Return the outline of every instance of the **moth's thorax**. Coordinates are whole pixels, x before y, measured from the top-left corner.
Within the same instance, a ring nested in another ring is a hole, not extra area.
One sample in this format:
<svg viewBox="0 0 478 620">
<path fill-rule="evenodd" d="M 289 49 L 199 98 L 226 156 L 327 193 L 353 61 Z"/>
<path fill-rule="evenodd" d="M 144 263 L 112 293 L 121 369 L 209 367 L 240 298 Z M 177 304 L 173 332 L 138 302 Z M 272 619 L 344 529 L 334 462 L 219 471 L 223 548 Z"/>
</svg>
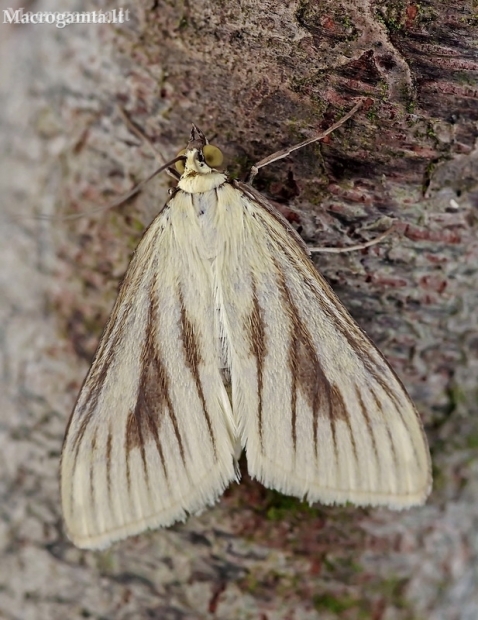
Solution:
<svg viewBox="0 0 478 620">
<path fill-rule="evenodd" d="M 186 169 L 186 170 L 181 177 L 178 183 L 178 187 L 185 192 L 193 194 L 207 192 L 215 189 L 223 185 L 227 178 L 225 174 L 215 171 L 211 171 L 204 174 L 197 173 Z"/>
<path fill-rule="evenodd" d="M 204 159 L 201 152 L 197 149 L 193 149 L 186 152 L 185 169 L 178 183 L 178 187 L 184 191 L 190 193 L 200 193 L 210 191 L 220 186 L 226 181 L 226 174 L 217 171 L 209 166 Z"/>
</svg>

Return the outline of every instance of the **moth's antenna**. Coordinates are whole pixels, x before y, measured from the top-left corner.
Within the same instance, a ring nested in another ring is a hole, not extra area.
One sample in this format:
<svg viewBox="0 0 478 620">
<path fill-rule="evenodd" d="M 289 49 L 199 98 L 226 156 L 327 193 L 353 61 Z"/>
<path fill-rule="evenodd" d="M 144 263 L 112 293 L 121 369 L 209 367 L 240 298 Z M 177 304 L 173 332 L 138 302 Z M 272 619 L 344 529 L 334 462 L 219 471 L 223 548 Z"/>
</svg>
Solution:
<svg viewBox="0 0 478 620">
<path fill-rule="evenodd" d="M 297 150 L 324 138 L 341 126 L 356 113 L 361 106 L 363 102 L 361 99 L 349 112 L 333 125 L 324 131 L 294 146 L 283 149 L 272 154 L 252 166 L 248 177 L 247 182 L 251 183 L 253 179 L 257 174 L 260 168 L 286 157 L 296 150 Z"/>
<path fill-rule="evenodd" d="M 164 156 L 155 146 L 152 141 L 142 129 L 134 122 L 126 111 L 122 106 L 117 105 L 117 110 L 119 115 L 130 132 L 140 140 L 148 144 L 148 145 L 155 155 L 163 165 L 143 181 L 115 201 L 109 204 L 77 214 L 71 214 L 63 216 L 39 215 L 34 216 L 34 219 L 46 220 L 65 221 L 78 219 L 87 215 L 99 213 L 120 206 L 135 195 L 142 190 L 144 186 L 158 174 L 167 168 L 168 174 L 177 180 L 180 178 L 180 174 L 171 166 L 177 161 L 184 158 L 183 156 L 167 162 Z"/>
<path fill-rule="evenodd" d="M 134 122 L 130 116 L 122 106 L 117 105 L 117 109 L 119 114 L 129 131 L 133 134 L 140 140 L 148 144 L 151 150 L 156 156 L 162 164 L 166 164 L 166 160 L 162 153 L 158 150 L 152 141 L 146 133 Z"/>
<path fill-rule="evenodd" d="M 121 205 L 141 191 L 145 185 L 161 172 L 168 168 L 178 161 L 185 160 L 184 154 L 176 157 L 159 168 L 148 177 L 134 187 L 127 193 L 119 198 L 115 201 L 107 205 L 78 214 L 71 214 L 63 216 L 37 215 L 34 219 L 48 220 L 53 219 L 62 221 L 78 219 L 87 215 L 98 213 L 117 207 Z"/>
</svg>

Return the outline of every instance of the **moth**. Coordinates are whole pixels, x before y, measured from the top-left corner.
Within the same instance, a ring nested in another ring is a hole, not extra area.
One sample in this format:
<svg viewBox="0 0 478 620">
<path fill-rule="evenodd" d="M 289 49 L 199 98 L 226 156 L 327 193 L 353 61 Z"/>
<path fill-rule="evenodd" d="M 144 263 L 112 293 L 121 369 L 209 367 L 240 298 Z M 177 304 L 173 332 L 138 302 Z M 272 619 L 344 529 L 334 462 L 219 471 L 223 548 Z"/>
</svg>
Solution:
<svg viewBox="0 0 478 620">
<path fill-rule="evenodd" d="M 146 529 L 167 526 L 214 503 L 230 483 L 239 479 L 237 461 L 244 448 L 249 474 L 268 487 L 313 502 L 382 506 L 398 510 L 423 503 L 431 489 L 430 456 L 420 417 L 396 374 L 375 346 L 353 320 L 310 260 L 306 246 L 294 229 L 251 184 L 239 182 L 221 170 L 222 154 L 193 124 L 188 145 L 176 159 L 178 185 L 145 233 L 133 256 L 94 359 L 68 424 L 61 460 L 61 495 L 67 534 L 77 547 L 99 549 Z M 322 134 L 262 160 L 252 172 L 319 138 Z M 325 133 L 331 131 L 354 113 L 357 107 Z"/>
</svg>

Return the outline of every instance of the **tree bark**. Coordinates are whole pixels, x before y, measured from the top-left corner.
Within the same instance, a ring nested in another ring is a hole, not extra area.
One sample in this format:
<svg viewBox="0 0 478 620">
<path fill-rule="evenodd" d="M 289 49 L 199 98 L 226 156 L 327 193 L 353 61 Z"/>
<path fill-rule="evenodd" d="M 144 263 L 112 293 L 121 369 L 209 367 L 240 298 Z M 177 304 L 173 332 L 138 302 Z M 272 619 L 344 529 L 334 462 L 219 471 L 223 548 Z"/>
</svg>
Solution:
<svg viewBox="0 0 478 620">
<path fill-rule="evenodd" d="M 116 619 L 245 618 L 310 620 L 343 618 L 464 620 L 478 617 L 477 477 L 478 469 L 478 216 L 478 8 L 475 1 L 337 0 L 182 2 L 154 1 L 129 5 L 129 22 L 113 25 L 1 25 L 2 188 L 0 302 L 1 401 L 0 434 L 0 617 L 45 620 L 83 617 Z M 158 167 L 153 147 L 170 159 L 185 145 L 193 121 L 226 152 L 230 170 L 239 175 L 271 152 L 300 141 L 329 126 L 352 107 L 357 97 L 365 98 L 362 110 L 330 137 L 260 171 L 255 184 L 266 195 L 288 208 L 290 217 L 309 245 L 345 246 L 375 237 L 395 219 L 398 233 L 364 252 L 318 256 L 316 263 L 353 315 L 391 362 L 420 409 L 432 449 L 435 488 L 426 506 L 403 513 L 342 507 L 309 506 L 263 488 L 246 477 L 241 485 L 233 485 L 217 506 L 174 527 L 132 538 L 102 553 L 74 549 L 63 534 L 58 489 L 58 463 L 65 425 L 130 257 L 144 229 L 167 198 L 168 177 L 154 179 L 138 197 L 115 210 L 88 215 L 95 206 L 111 203 Z M 68 0 L 32 4 L 32 11 L 75 11 L 79 6 Z M 120 106 L 152 142 L 141 141 L 121 115 Z M 61 220 L 59 214 L 87 213 L 77 220 Z M 92 3 L 81 11 L 100 9 Z"/>
</svg>

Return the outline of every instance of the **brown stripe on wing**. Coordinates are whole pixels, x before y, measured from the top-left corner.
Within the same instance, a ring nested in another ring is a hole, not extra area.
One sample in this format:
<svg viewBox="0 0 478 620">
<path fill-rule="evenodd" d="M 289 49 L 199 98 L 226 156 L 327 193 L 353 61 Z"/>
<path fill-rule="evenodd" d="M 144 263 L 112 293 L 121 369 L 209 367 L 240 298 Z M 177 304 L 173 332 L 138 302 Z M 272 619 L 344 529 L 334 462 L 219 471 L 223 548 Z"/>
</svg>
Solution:
<svg viewBox="0 0 478 620">
<path fill-rule="evenodd" d="M 85 379 L 75 406 L 71 414 L 66 428 L 62 456 L 62 461 L 67 439 L 72 432 L 71 442 L 72 466 L 71 476 L 74 480 L 78 459 L 78 455 L 86 432 L 94 418 L 98 405 L 99 399 L 116 351 L 123 335 L 123 323 L 129 316 L 132 310 L 132 304 L 128 303 L 124 305 L 123 321 L 117 328 L 113 335 L 109 334 L 110 326 L 114 328 L 117 315 L 121 306 L 119 300 L 126 289 L 126 278 L 112 312 L 102 336 L 91 367 Z M 70 491 L 70 506 L 74 505 L 75 487 L 72 483 Z M 90 463 L 90 492 L 93 488 L 93 468 Z M 79 427 L 73 431 L 72 426 L 73 419 L 79 420 Z M 107 472 L 110 467 L 110 458 L 107 462 Z"/>
<path fill-rule="evenodd" d="M 384 377 L 384 374 L 379 372 L 373 374 L 374 378 L 389 398 L 395 408 L 394 411 L 400 418 L 407 434 L 412 448 L 416 463 L 420 466 L 420 459 L 414 439 L 413 435 L 405 419 L 403 409 L 403 404 L 394 392 L 390 389 L 390 382 L 387 383 Z M 421 420 L 417 411 L 400 380 L 388 363 L 384 360 L 385 363 L 397 382 L 401 387 L 411 409 L 412 408 L 421 427 Z M 377 394 L 370 388 L 369 388 L 375 401 L 377 408 L 382 415 L 382 417 L 385 421 L 384 408 L 384 404 L 380 400 Z M 392 438 L 389 425 L 387 423 L 387 431 L 390 441 L 394 457 L 394 463 L 398 469 L 398 456 L 396 455 L 394 442 Z M 381 353 L 377 350 L 378 354 L 382 357 Z"/>
<path fill-rule="evenodd" d="M 153 351 L 150 358 L 146 361 L 138 390 L 138 396 L 134 414 L 141 426 L 139 437 L 154 441 L 166 480 L 169 478 L 167 463 L 160 438 L 160 429 L 167 411 L 171 421 L 183 464 L 186 467 L 184 446 L 169 393 L 169 382 L 166 371 L 159 358 L 157 351 Z M 142 457 L 144 463 L 143 447 L 139 446 L 142 450 Z M 132 444 L 132 448 L 136 446 Z"/>
<path fill-rule="evenodd" d="M 334 417 L 343 421 L 344 421 L 348 429 L 354 454 L 356 464 L 358 465 L 358 455 L 356 443 L 351 424 L 350 414 L 346 405 L 339 387 L 336 385 L 332 385 L 331 392 L 331 401 L 332 411 L 334 411 Z"/>
<path fill-rule="evenodd" d="M 130 491 L 131 487 L 130 457 L 132 450 L 139 447 L 140 450 L 146 484 L 149 489 L 149 475 L 146 457 L 145 438 L 143 432 L 143 425 L 147 415 L 146 411 L 142 410 L 138 411 L 138 406 L 130 412 L 128 416 L 125 430 L 126 472 L 128 491 Z"/>
<path fill-rule="evenodd" d="M 67 437 L 70 430 L 71 423 L 74 417 L 81 420 L 80 424 L 75 436 L 72 439 L 72 450 L 74 453 L 74 461 L 75 467 L 80 446 L 86 431 L 97 409 L 99 397 L 111 366 L 113 358 L 123 334 L 120 328 L 109 343 L 108 349 L 100 344 L 90 371 L 86 377 L 77 402 L 69 420 L 66 430 L 65 437 Z M 84 403 L 81 407 L 78 403 L 80 400 Z M 108 329 L 108 325 L 105 330 L 105 335 Z M 110 317 L 109 324 L 113 321 Z"/>
<path fill-rule="evenodd" d="M 389 439 L 390 447 L 392 454 L 395 468 L 398 472 L 399 461 L 398 460 L 398 456 L 396 452 L 395 444 L 392 437 L 389 425 L 387 423 L 386 427 L 387 435 Z M 368 391 L 369 391 L 373 399 L 378 410 L 381 412 L 383 411 L 383 406 L 374 390 L 368 386 Z"/>
<path fill-rule="evenodd" d="M 92 499 L 95 497 L 94 492 L 95 492 L 94 475 L 95 469 L 94 464 L 97 457 L 96 453 L 97 447 L 97 439 L 98 429 L 96 426 L 94 433 L 91 443 L 91 459 L 89 477 L 90 495 Z"/>
<path fill-rule="evenodd" d="M 310 291 L 320 305 L 321 312 L 325 315 L 356 353 L 368 372 L 373 376 L 399 410 L 401 402 L 385 378 L 383 370 L 378 362 L 369 355 L 372 349 L 378 356 L 381 362 L 386 369 L 390 370 L 406 395 L 406 390 L 387 361 L 368 336 L 355 321 L 343 305 L 328 283 L 318 271 L 313 262 L 304 250 L 301 244 L 297 243 L 295 237 L 288 236 L 289 246 L 281 244 L 281 251 L 287 258 L 287 262 L 291 265 L 300 266 L 299 274 L 309 276 L 302 279 L 302 286 Z M 262 218 L 263 226 L 268 226 L 267 221 Z"/>
<path fill-rule="evenodd" d="M 403 410 L 404 398 L 415 412 L 419 424 L 421 424 L 420 418 L 401 381 L 383 355 L 342 305 L 332 290 L 310 261 L 305 257 L 311 264 L 315 278 L 321 286 L 321 290 L 328 298 L 331 308 L 324 303 L 320 296 L 316 296 L 322 310 L 326 313 L 336 329 L 348 343 L 371 377 L 380 387 L 390 400 L 402 422 L 410 441 L 414 454 L 416 462 L 420 462 L 418 452 L 412 434 L 404 416 Z M 384 406 L 375 392 L 371 392 L 379 411 L 385 421 Z M 387 432 L 389 437 L 395 465 L 398 466 L 398 458 L 388 425 Z M 396 382 L 402 390 L 402 395 L 398 395 L 392 388 L 393 383 L 388 378 L 387 373 L 391 373 Z M 308 288 L 313 291 L 313 287 L 309 283 Z M 378 359 L 373 356 L 374 352 Z"/>
<path fill-rule="evenodd" d="M 318 454 L 318 422 L 320 416 L 327 418 L 330 422 L 336 460 L 338 461 L 338 448 L 335 424 L 337 420 L 348 420 L 348 414 L 340 404 L 337 398 L 333 399 L 333 388 L 325 374 L 315 348 L 313 339 L 305 323 L 301 318 L 287 285 L 284 274 L 280 266 L 275 262 L 278 278 L 278 287 L 281 293 L 289 319 L 289 340 L 290 344 L 289 357 L 289 364 L 292 380 L 291 392 L 292 436 L 294 444 L 296 450 L 297 395 L 298 389 L 305 398 L 313 414 L 313 428 L 314 448 L 316 459 Z"/>
<path fill-rule="evenodd" d="M 395 392 L 390 389 L 390 384 L 385 381 L 383 375 L 374 375 L 377 382 L 392 402 L 395 407 L 395 412 L 400 418 L 410 441 L 410 444 L 413 450 L 415 460 L 418 465 L 420 464 L 420 459 L 414 440 L 414 438 L 404 416 L 403 409 L 403 403 L 398 398 Z M 410 406 L 413 410 L 420 425 L 421 425 L 421 421 L 420 417 L 401 382 L 391 367 L 386 363 L 397 382 L 402 388 L 405 395 L 408 399 Z M 373 397 L 381 413 L 384 411 L 383 403 L 381 403 L 376 393 L 373 391 Z M 392 440 L 390 429 L 388 427 L 388 432 L 393 448 L 395 443 Z M 381 355 L 380 351 L 377 352 Z"/>
<path fill-rule="evenodd" d="M 189 319 L 181 291 L 179 289 L 179 301 L 181 317 L 180 316 L 181 326 L 181 337 L 186 364 L 192 373 L 206 422 L 216 461 L 217 459 L 217 451 L 216 440 L 207 406 L 199 371 L 199 366 L 203 361 L 201 355 L 200 347 L 194 325 Z"/>
<path fill-rule="evenodd" d="M 252 295 L 252 312 L 246 320 L 245 330 L 248 336 L 251 354 L 255 357 L 256 361 L 257 383 L 258 409 L 258 430 L 261 448 L 261 452 L 264 453 L 263 436 L 263 383 L 264 361 L 267 354 L 267 348 L 265 326 L 263 315 L 263 311 L 259 303 L 255 279 L 251 273 Z"/>
<path fill-rule="evenodd" d="M 308 290 L 316 299 L 323 313 L 347 342 L 372 378 L 387 395 L 401 419 L 409 437 L 416 461 L 419 464 L 419 455 L 409 427 L 404 418 L 403 409 L 404 401 L 408 403 L 415 413 L 418 422 L 421 427 L 421 420 L 402 383 L 386 359 L 343 306 L 333 291 L 302 248 L 293 238 L 289 238 L 289 245 L 281 245 L 281 252 L 286 255 L 289 264 L 300 266 L 299 272 L 305 276 L 302 281 L 302 286 Z M 388 373 L 390 372 L 403 393 L 399 394 L 393 387 L 393 382 L 389 380 Z M 379 411 L 383 413 L 383 406 L 380 406 Z M 263 220 L 264 226 L 268 223 Z"/>
<path fill-rule="evenodd" d="M 318 454 L 318 418 L 320 414 L 321 404 L 329 413 L 327 417 L 331 418 L 330 411 L 330 384 L 324 374 L 321 365 L 310 338 L 310 335 L 301 321 L 296 308 L 288 296 L 291 304 L 289 315 L 292 319 L 290 338 L 289 367 L 292 379 L 291 392 L 292 435 L 295 451 L 297 438 L 296 426 L 297 420 L 297 395 L 299 390 L 306 400 L 313 413 L 313 426 L 314 450 L 316 458 Z"/>
<path fill-rule="evenodd" d="M 128 489 L 130 489 L 131 479 L 129 456 L 134 449 L 140 450 L 146 484 L 149 484 L 149 478 L 148 463 L 146 455 L 146 447 L 149 442 L 153 441 L 156 447 L 167 484 L 169 485 L 169 473 L 162 443 L 160 437 L 160 429 L 167 411 L 171 421 L 183 464 L 186 469 L 186 460 L 183 442 L 170 396 L 168 375 L 161 361 L 157 338 L 158 310 L 155 303 L 152 291 L 151 300 L 147 322 L 146 337 L 141 355 L 142 366 L 135 407 L 129 412 L 125 430 L 126 474 Z"/>
<path fill-rule="evenodd" d="M 108 495 L 110 502 L 111 506 L 111 475 L 112 453 L 112 443 L 113 437 L 112 439 L 111 424 L 108 429 L 108 432 L 106 446 L 106 465 L 107 485 Z"/>
<path fill-rule="evenodd" d="M 289 369 L 292 377 L 291 390 L 291 432 L 294 452 L 296 452 L 297 446 L 297 430 L 296 426 L 297 420 L 297 393 L 298 383 L 297 379 L 298 365 L 298 350 L 300 342 L 293 337 L 290 342 L 289 357 Z M 315 451 L 315 455 L 317 458 L 317 445 L 314 446 Z M 314 426 L 316 421 L 315 416 L 314 417 Z"/>
<path fill-rule="evenodd" d="M 75 464 L 81 442 L 97 408 L 100 395 L 116 352 L 121 349 L 121 341 L 124 336 L 125 327 L 136 305 L 131 301 L 126 300 L 130 284 L 132 267 L 134 258 L 121 285 L 113 310 L 103 333 L 90 370 L 85 379 L 75 406 L 68 422 L 64 438 L 68 436 L 73 418 L 81 420 L 80 426 L 71 440 Z M 144 272 L 148 267 L 143 266 L 140 276 L 144 278 Z M 121 314 L 121 320 L 117 317 Z M 80 401 L 84 404 L 79 405 Z"/>
<path fill-rule="evenodd" d="M 367 429 L 372 442 L 372 446 L 375 459 L 377 467 L 379 466 L 379 457 L 375 435 L 373 431 L 373 427 L 371 423 L 370 417 L 366 407 L 359 387 L 355 384 L 355 389 L 357 398 L 360 408 L 362 415 L 366 423 Z"/>
<path fill-rule="evenodd" d="M 167 411 L 171 421 L 183 464 L 186 469 L 186 462 L 184 446 L 170 396 L 169 381 L 166 370 L 161 361 L 158 349 L 156 326 L 158 322 L 158 312 L 152 293 L 149 312 L 146 337 L 141 355 L 142 370 L 138 387 L 136 406 L 129 412 L 125 430 L 126 473 L 128 486 L 130 489 L 130 473 L 129 456 L 133 449 L 140 449 L 143 467 L 147 485 L 149 481 L 148 465 L 146 455 L 146 444 L 153 441 L 156 447 L 167 484 L 169 484 L 169 474 L 160 435 L 160 429 Z"/>
</svg>

